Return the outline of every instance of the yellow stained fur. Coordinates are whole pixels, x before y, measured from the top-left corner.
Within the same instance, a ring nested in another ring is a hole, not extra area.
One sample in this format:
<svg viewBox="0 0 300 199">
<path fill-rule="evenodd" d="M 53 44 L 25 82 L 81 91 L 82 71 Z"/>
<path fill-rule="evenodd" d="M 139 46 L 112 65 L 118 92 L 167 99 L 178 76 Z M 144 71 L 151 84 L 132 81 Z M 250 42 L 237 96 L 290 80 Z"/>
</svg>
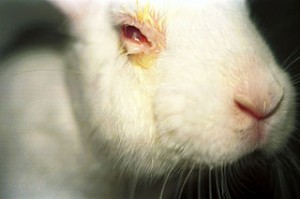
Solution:
<svg viewBox="0 0 300 199">
<path fill-rule="evenodd" d="M 164 33 L 165 31 L 164 27 L 165 23 L 165 18 L 157 14 L 154 9 L 153 10 L 148 2 L 145 6 L 141 7 L 138 0 L 136 0 L 137 9 L 136 14 L 136 18 L 140 23 L 147 24 L 154 28 L 161 33 Z"/>
<path fill-rule="evenodd" d="M 158 56 L 158 54 L 165 46 L 165 18 L 161 16 L 151 7 L 149 3 L 143 6 L 140 5 L 139 0 L 136 0 L 136 10 L 132 17 L 139 23 L 147 27 L 153 28 L 157 33 L 159 39 L 155 39 L 155 48 L 147 53 L 134 54 L 129 56 L 129 58 L 133 65 L 135 65 L 146 69 L 149 68 L 154 65 L 155 62 Z"/>
</svg>

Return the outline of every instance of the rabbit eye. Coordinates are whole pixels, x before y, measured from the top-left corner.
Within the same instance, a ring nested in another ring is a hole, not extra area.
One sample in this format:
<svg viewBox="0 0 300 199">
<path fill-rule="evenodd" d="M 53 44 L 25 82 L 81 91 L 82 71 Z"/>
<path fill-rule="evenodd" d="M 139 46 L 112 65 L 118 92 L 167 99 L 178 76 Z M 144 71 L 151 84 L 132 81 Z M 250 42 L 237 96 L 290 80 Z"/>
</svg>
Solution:
<svg viewBox="0 0 300 199">
<path fill-rule="evenodd" d="M 148 40 L 146 36 L 143 35 L 139 29 L 133 26 L 127 25 L 123 25 L 121 28 L 123 38 L 135 43 L 140 44 L 145 44 L 151 46 L 151 44 Z"/>
<path fill-rule="evenodd" d="M 148 5 L 149 6 L 137 6 L 135 12 L 128 12 L 123 9 L 119 12 L 114 11 L 113 20 L 114 18 L 114 26 L 118 32 L 120 52 L 123 57 L 128 59 L 134 66 L 138 66 L 146 69 L 154 65 L 160 54 L 166 47 L 165 18 L 163 17 Z"/>
</svg>

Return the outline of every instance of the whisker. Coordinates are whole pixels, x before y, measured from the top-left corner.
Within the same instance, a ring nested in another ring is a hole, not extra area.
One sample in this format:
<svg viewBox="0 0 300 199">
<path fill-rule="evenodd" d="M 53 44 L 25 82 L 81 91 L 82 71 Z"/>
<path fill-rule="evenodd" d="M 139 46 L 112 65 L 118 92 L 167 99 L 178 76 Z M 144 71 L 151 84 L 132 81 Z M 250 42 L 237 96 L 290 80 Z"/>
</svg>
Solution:
<svg viewBox="0 0 300 199">
<path fill-rule="evenodd" d="M 297 81 L 293 81 L 292 83 L 294 86 L 298 86 L 300 82 L 300 77 Z"/>
<path fill-rule="evenodd" d="M 246 182 L 244 180 L 248 179 L 243 175 L 242 166 L 243 165 L 239 165 L 243 163 L 240 163 L 236 165 L 235 168 L 236 177 L 235 181 L 238 183 L 239 183 L 240 190 L 244 189 L 245 190 L 249 192 L 253 192 L 254 191 L 250 189 L 242 182 Z M 238 179 L 240 179 L 240 175 L 241 176 L 245 177 L 243 179 L 243 181 Z"/>
<path fill-rule="evenodd" d="M 297 57 L 292 61 L 285 67 L 285 70 L 287 70 L 294 64 L 300 60 L 300 56 Z"/>
<path fill-rule="evenodd" d="M 284 150 L 285 151 L 284 156 L 285 154 L 284 158 L 282 158 L 284 166 L 286 167 L 286 170 L 291 171 L 293 171 L 293 175 L 288 175 L 290 184 L 293 188 L 292 191 L 290 188 L 289 191 L 295 194 L 294 198 L 299 198 L 300 192 L 299 194 L 299 190 L 297 178 L 298 180 L 300 176 L 300 166 L 299 161 L 295 153 L 292 149 L 287 146 Z"/>
<path fill-rule="evenodd" d="M 300 76 L 300 74 L 292 74 L 291 80 L 294 81 L 295 80 L 299 80 Z"/>
<path fill-rule="evenodd" d="M 287 146 L 283 148 L 283 154 L 285 154 L 285 157 L 289 157 L 290 158 L 286 158 L 282 159 L 283 163 L 285 163 L 285 165 L 286 165 L 290 168 L 294 170 L 295 168 L 299 173 L 300 175 L 300 165 L 296 158 L 296 156 L 294 152 Z"/>
<path fill-rule="evenodd" d="M 221 179 L 221 195 L 224 196 L 225 195 L 224 192 L 225 194 L 224 187 L 224 170 L 223 166 L 224 168 L 223 164 L 220 169 L 221 173 L 221 177 L 220 175 Z"/>
<path fill-rule="evenodd" d="M 212 197 L 212 168 L 210 168 L 209 171 L 209 198 L 212 199 L 213 195 Z"/>
<path fill-rule="evenodd" d="M 291 75 L 291 81 L 293 84 L 298 81 L 300 80 L 300 75 L 298 74 L 293 74 L 295 75 Z"/>
<path fill-rule="evenodd" d="M 137 177 L 134 177 L 132 181 L 130 192 L 129 195 L 130 193 L 129 197 L 130 199 L 134 199 L 135 197 L 136 190 L 137 184 L 138 182 Z"/>
<path fill-rule="evenodd" d="M 299 52 L 300 48 L 300 46 L 298 46 L 298 47 L 294 49 L 291 53 L 282 63 L 282 64 L 285 68 L 287 64 L 292 58 L 294 56 Z"/>
<path fill-rule="evenodd" d="M 181 187 L 181 183 L 183 182 L 184 178 L 183 177 L 184 173 L 185 172 L 181 171 L 179 177 L 176 188 L 175 194 L 173 198 L 177 198 L 178 194 L 179 196 L 179 191 Z"/>
<path fill-rule="evenodd" d="M 159 199 L 163 199 L 163 195 L 166 187 L 167 181 L 168 181 L 170 176 L 172 172 L 172 170 L 171 168 L 169 172 L 168 172 L 166 177 L 163 183 L 161 191 L 159 197 Z"/>
<path fill-rule="evenodd" d="M 184 188 L 192 172 L 194 168 L 195 164 L 194 163 L 187 175 L 185 179 L 184 180 L 179 193 L 178 199 L 180 199 L 183 193 Z"/>
<path fill-rule="evenodd" d="M 220 185 L 219 182 L 219 173 L 216 169 L 215 171 L 215 179 L 216 187 L 217 191 L 218 199 L 221 199 Z"/>
<path fill-rule="evenodd" d="M 227 174 L 226 169 L 227 171 L 226 165 L 225 165 L 221 167 L 221 175 L 222 187 L 221 192 L 222 190 L 222 197 L 223 195 L 225 199 L 227 198 L 230 199 L 231 197 L 228 189 L 228 185 L 227 176 L 226 176 Z"/>
<path fill-rule="evenodd" d="M 232 191 L 235 191 L 233 192 L 238 193 L 240 191 L 240 187 L 238 178 L 236 176 L 236 172 L 235 174 L 233 165 L 230 165 L 228 169 L 228 171 L 230 178 L 231 187 L 233 188 Z"/>
<path fill-rule="evenodd" d="M 202 182 L 201 175 L 201 171 L 202 173 L 201 168 L 198 168 L 198 180 L 197 193 L 198 199 L 201 199 L 201 180 Z"/>
<path fill-rule="evenodd" d="M 283 171 L 282 173 L 281 163 L 277 160 L 275 160 L 275 165 L 277 173 L 279 190 L 280 190 L 280 197 L 277 198 L 290 198 L 286 196 L 288 196 L 288 193 L 286 191 L 286 183 L 285 185 L 286 180 Z"/>
</svg>

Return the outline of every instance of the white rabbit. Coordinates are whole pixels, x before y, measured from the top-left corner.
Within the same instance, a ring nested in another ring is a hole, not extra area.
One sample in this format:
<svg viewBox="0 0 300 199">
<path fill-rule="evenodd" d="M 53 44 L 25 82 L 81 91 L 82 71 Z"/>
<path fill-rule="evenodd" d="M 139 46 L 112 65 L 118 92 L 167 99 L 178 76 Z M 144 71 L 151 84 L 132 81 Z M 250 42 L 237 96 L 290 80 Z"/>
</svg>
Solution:
<svg viewBox="0 0 300 199">
<path fill-rule="evenodd" d="M 141 1 L 130 0 L 126 1 L 80 0 L 49 0 L 66 14 L 75 41 L 72 41 L 72 50 L 68 52 L 68 67 L 65 74 L 75 119 L 72 124 L 79 127 L 79 135 L 72 133 L 79 141 L 74 141 L 72 147 L 77 146 L 76 158 L 81 159 L 76 165 L 68 165 L 70 169 L 74 169 L 73 178 L 62 175 L 64 181 L 80 180 L 79 186 L 89 181 L 85 186 L 94 188 L 70 189 L 61 186 L 67 191 L 66 195 L 56 195 L 50 191 L 56 198 L 103 198 L 107 199 L 124 198 L 127 177 L 135 179 L 155 179 L 168 176 L 179 170 L 185 170 L 220 167 L 230 165 L 255 152 L 260 152 L 266 157 L 274 156 L 284 147 L 294 129 L 295 113 L 295 91 L 288 76 L 275 60 L 270 50 L 249 18 L 245 0 L 233 0 L 167 1 Z M 126 176 L 115 186 L 115 175 Z M 159 187 L 154 195 L 168 196 Z M 136 198 L 147 198 L 137 193 Z M 58 118 L 65 116 L 57 114 Z"/>
</svg>

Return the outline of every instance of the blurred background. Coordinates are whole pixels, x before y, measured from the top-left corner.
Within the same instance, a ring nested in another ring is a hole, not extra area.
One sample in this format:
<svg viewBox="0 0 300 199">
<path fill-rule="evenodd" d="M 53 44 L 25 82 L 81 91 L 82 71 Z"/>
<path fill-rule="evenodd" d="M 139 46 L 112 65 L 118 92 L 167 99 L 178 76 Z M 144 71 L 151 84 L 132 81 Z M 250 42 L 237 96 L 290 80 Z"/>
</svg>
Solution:
<svg viewBox="0 0 300 199">
<path fill-rule="evenodd" d="M 64 16 L 54 7 L 43 0 L 0 0 L 0 56 L 2 57 L 10 53 L 15 50 L 19 49 L 26 46 L 35 45 L 39 45 L 50 44 L 54 46 L 57 45 L 61 45 L 61 42 L 64 41 L 67 32 L 66 28 L 68 24 Z"/>
</svg>

